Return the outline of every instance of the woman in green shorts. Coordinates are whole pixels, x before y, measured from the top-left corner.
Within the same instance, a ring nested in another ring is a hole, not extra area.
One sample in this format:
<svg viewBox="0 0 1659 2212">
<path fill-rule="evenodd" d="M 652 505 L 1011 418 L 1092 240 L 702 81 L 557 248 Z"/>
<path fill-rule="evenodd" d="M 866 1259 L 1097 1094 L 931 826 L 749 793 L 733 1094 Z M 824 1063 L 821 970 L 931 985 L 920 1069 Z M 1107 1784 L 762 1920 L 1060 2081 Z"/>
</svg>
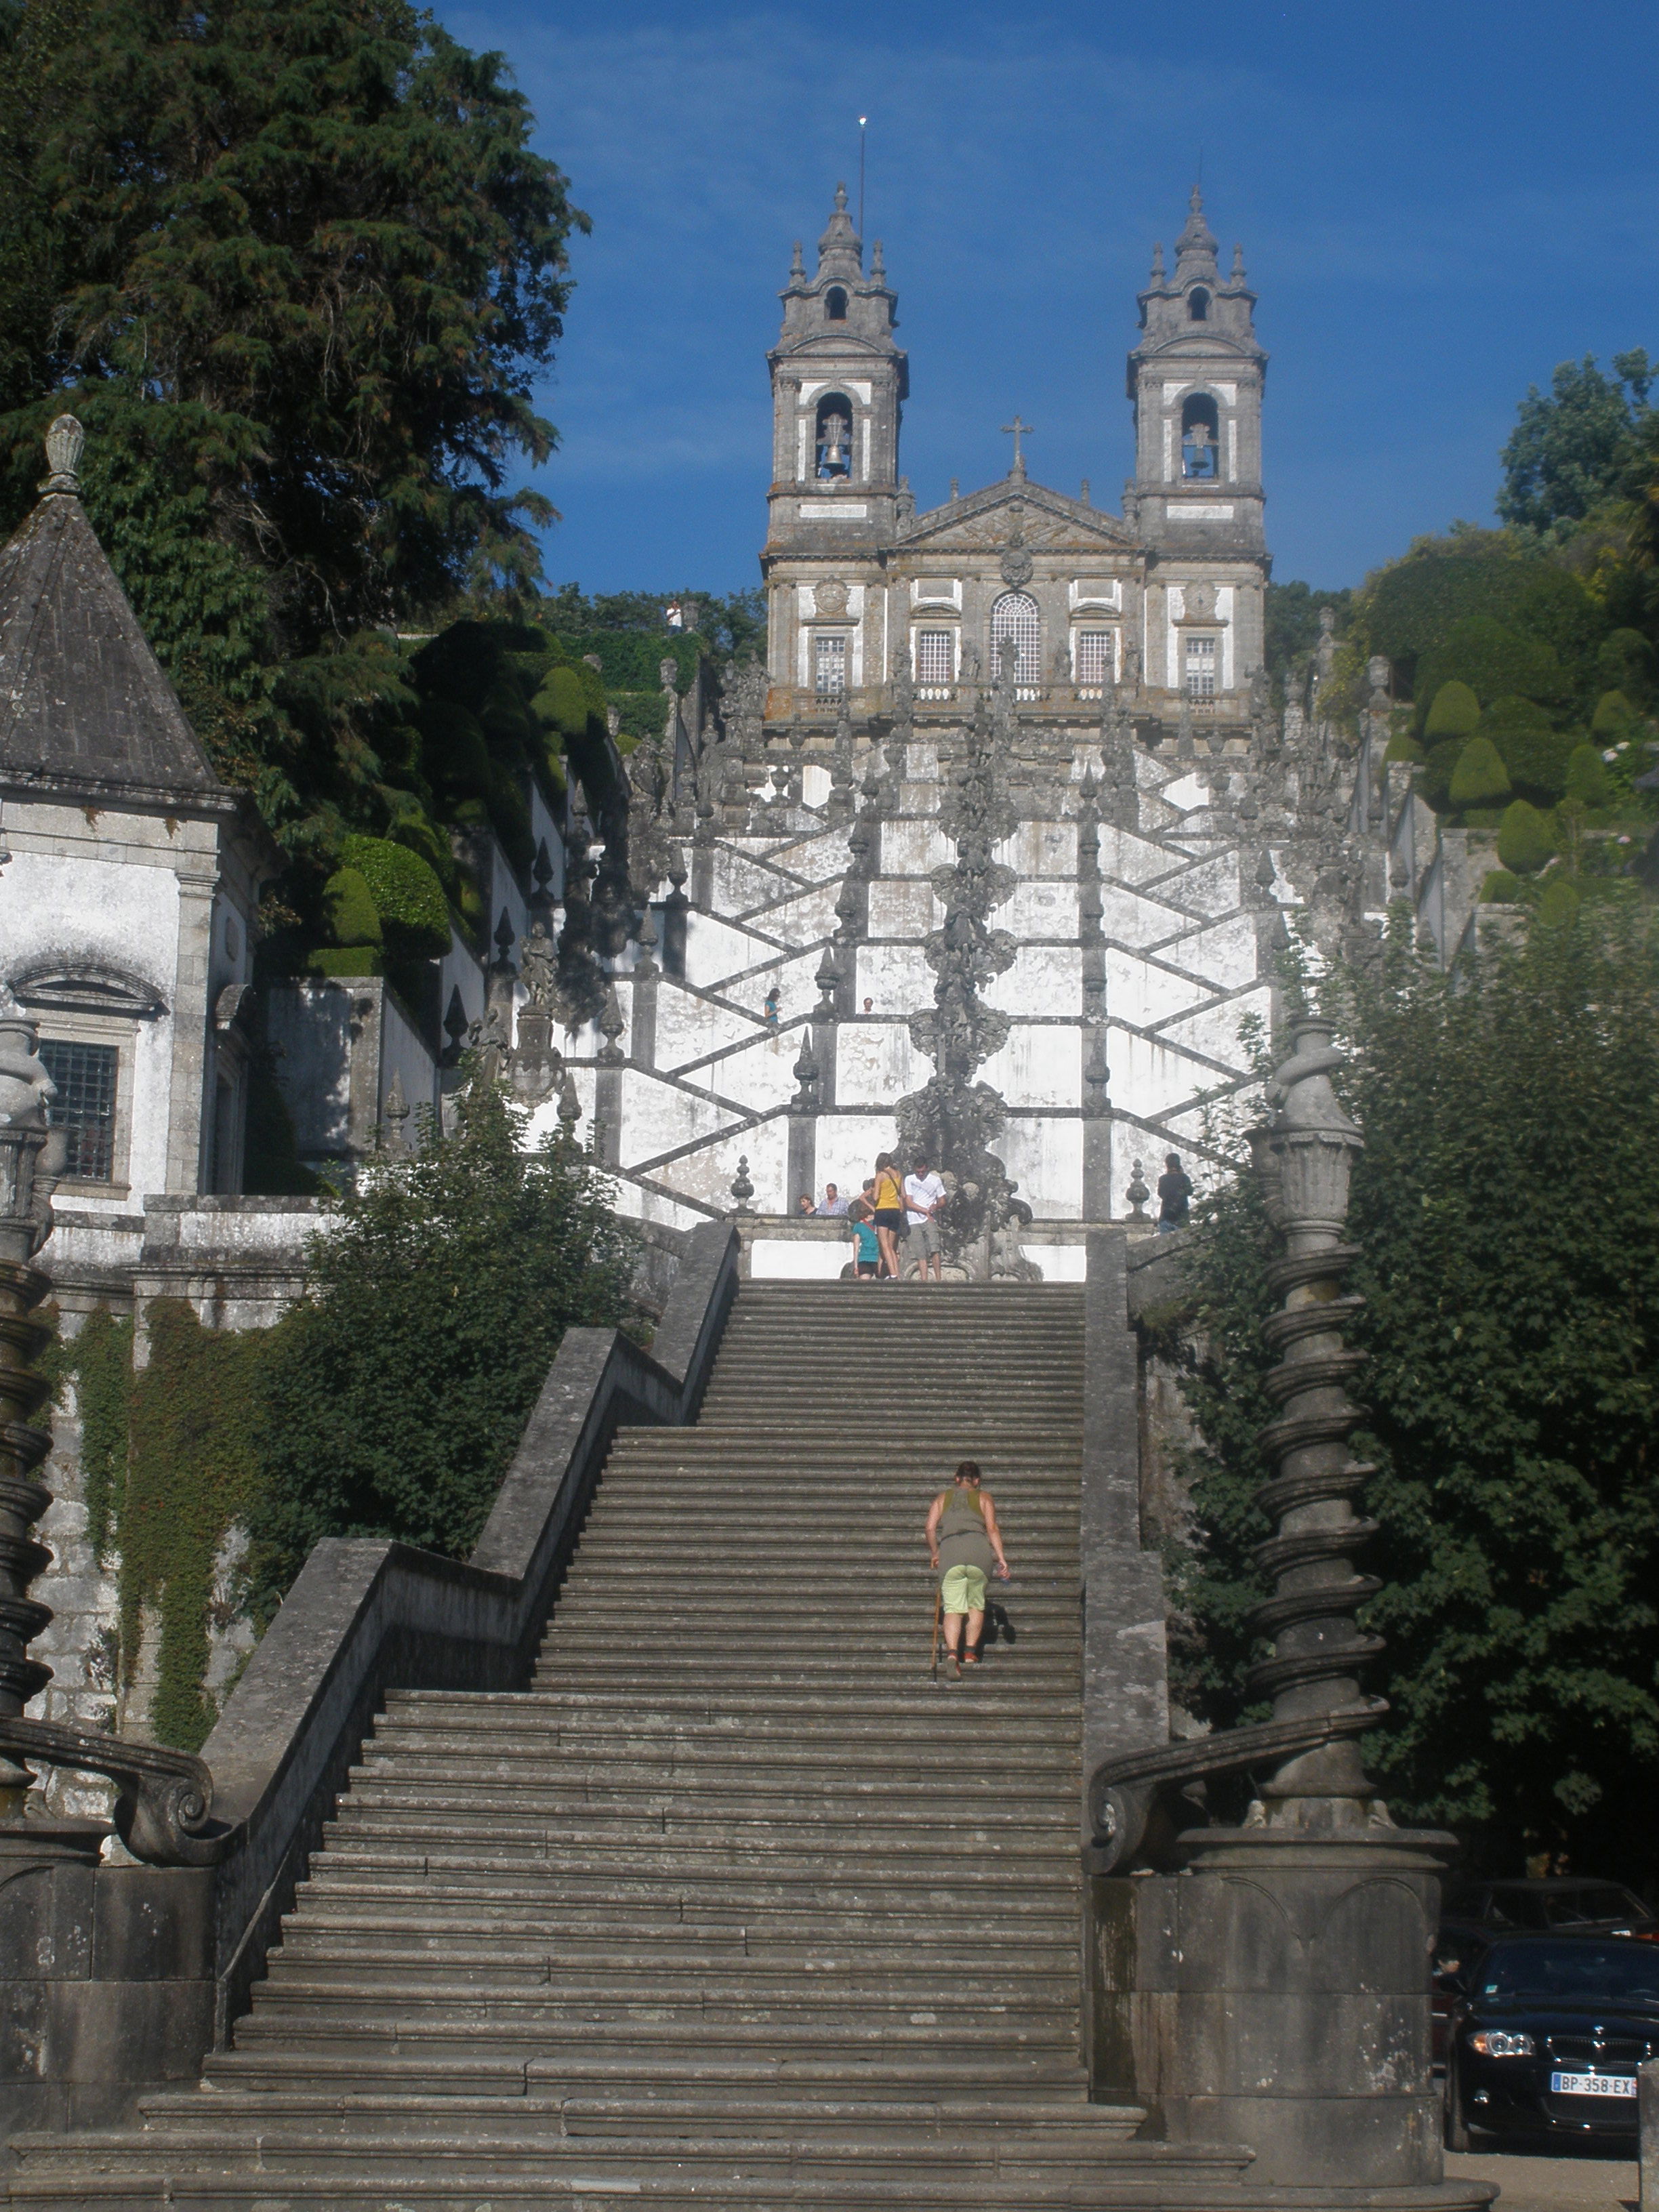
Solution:
<svg viewBox="0 0 1659 2212">
<path fill-rule="evenodd" d="M 981 1470 L 976 1462 L 963 1461 L 956 1470 L 953 1489 L 941 1492 L 932 1503 L 926 1529 L 932 1565 L 941 1574 L 939 1595 L 943 1610 L 945 1644 L 959 1679 L 962 1666 L 977 1664 L 986 1611 L 988 1583 L 994 1570 L 1005 1581 L 1010 1576 L 992 1499 L 981 1486 Z"/>
</svg>

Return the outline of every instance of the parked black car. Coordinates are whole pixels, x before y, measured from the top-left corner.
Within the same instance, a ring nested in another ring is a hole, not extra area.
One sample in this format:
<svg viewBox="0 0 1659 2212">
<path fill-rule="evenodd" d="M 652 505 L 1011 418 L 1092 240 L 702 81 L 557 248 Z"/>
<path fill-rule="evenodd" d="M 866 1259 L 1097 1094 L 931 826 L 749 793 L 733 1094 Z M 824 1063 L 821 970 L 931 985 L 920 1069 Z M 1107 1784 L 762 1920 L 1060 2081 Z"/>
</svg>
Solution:
<svg viewBox="0 0 1659 2212">
<path fill-rule="evenodd" d="M 1468 2149 L 1472 2135 L 1635 2138 L 1638 2122 L 1636 2068 L 1646 2058 L 1659 2057 L 1659 1945 L 1620 1936 L 1532 1935 L 1500 1938 L 1484 1954 L 1449 2022 L 1445 2141 L 1452 2150 Z"/>
<path fill-rule="evenodd" d="M 1443 1905 L 1443 1922 L 1480 1929 L 1490 1942 L 1498 1931 L 1595 1930 L 1659 1939 L 1659 1923 L 1636 1893 L 1618 1883 L 1583 1877 L 1557 1877 L 1461 1881 L 1449 1887 Z"/>
</svg>

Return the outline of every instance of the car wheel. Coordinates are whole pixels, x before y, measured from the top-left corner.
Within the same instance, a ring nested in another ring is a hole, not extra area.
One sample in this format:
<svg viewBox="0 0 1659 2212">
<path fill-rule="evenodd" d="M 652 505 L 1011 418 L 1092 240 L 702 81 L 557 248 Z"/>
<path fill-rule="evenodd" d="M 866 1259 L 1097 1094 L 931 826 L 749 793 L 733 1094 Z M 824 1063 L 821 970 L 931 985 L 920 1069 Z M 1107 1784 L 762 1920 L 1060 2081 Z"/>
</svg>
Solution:
<svg viewBox="0 0 1659 2212">
<path fill-rule="evenodd" d="M 1455 2153 L 1468 2153 L 1472 2148 L 1468 2127 L 1465 2117 L 1457 2068 L 1454 2059 L 1447 2065 L 1444 2094 L 1444 2148 Z"/>
</svg>

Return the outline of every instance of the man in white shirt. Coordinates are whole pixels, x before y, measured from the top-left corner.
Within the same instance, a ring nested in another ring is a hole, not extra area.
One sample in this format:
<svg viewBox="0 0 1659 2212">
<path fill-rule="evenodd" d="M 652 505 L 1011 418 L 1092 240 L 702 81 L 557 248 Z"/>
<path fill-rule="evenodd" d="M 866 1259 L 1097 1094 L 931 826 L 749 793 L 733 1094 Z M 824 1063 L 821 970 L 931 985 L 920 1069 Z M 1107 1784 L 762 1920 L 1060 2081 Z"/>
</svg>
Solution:
<svg viewBox="0 0 1659 2212">
<path fill-rule="evenodd" d="M 903 1187 L 909 1238 L 917 1253 L 919 1280 L 927 1281 L 931 1260 L 933 1280 L 942 1282 L 942 1237 L 935 1216 L 946 1194 L 942 1179 L 930 1171 L 927 1159 L 918 1156 L 912 1172 L 906 1176 Z"/>
</svg>

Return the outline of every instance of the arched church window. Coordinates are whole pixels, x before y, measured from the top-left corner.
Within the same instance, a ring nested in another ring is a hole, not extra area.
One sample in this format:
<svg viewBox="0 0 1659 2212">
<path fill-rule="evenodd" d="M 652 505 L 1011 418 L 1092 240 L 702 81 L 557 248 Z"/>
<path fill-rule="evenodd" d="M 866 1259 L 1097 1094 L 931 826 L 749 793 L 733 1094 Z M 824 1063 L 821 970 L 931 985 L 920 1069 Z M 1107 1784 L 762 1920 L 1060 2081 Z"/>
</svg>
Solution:
<svg viewBox="0 0 1659 2212">
<path fill-rule="evenodd" d="M 1219 474 L 1218 414 L 1215 399 L 1207 394 L 1190 394 L 1182 405 L 1182 477 L 1189 480 L 1214 481 Z"/>
<path fill-rule="evenodd" d="M 1036 686 L 1041 682 L 1041 622 L 1036 603 L 1028 593 L 1009 591 L 994 603 L 991 617 L 991 665 L 994 678 L 1000 670 L 1003 640 L 1012 639 L 1018 652 L 1016 682 L 1020 686 Z"/>
<path fill-rule="evenodd" d="M 833 286 L 824 295 L 825 313 L 828 319 L 840 321 L 846 320 L 848 311 L 848 294 L 842 287 Z"/>
<path fill-rule="evenodd" d="M 844 395 L 831 392 L 820 399 L 817 407 L 815 437 L 815 476 L 821 480 L 851 477 L 852 471 L 852 407 Z"/>
<path fill-rule="evenodd" d="M 1206 320 L 1207 317 L 1211 297 L 1207 290 L 1202 287 L 1195 287 L 1188 296 L 1189 317 L 1194 320 Z"/>
</svg>

